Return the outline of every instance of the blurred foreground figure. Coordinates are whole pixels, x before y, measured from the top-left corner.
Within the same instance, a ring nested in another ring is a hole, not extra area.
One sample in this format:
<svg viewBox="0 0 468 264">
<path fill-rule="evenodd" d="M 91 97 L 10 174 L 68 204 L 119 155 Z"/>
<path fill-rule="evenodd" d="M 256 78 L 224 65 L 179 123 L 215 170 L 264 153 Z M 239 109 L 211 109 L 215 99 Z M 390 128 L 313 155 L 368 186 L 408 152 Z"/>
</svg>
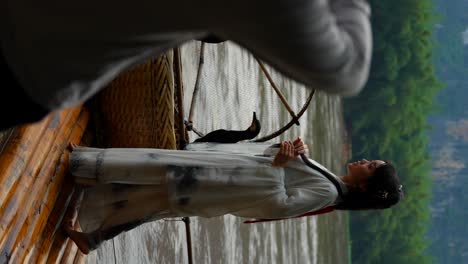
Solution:
<svg viewBox="0 0 468 264">
<path fill-rule="evenodd" d="M 214 36 L 221 41 L 225 39 L 235 42 L 269 64 L 288 77 L 325 92 L 347 96 L 357 94 L 367 81 L 370 64 L 372 45 L 372 37 L 369 18 L 370 8 L 366 0 L 297 0 L 249 1 L 245 0 L 159 1 L 155 0 L 113 1 L 46 2 L 39 5 L 32 0 L 5 0 L 0 10 L 1 30 L 1 68 L 10 84 L 4 86 L 4 92 L 13 90 L 12 96 L 4 94 L 0 102 L 0 111 L 12 113 L 0 118 L 0 130 L 20 124 L 39 120 L 51 111 L 80 104 L 90 98 L 122 72 L 185 42 L 194 39 L 205 39 Z M 19 114 L 18 107 L 23 107 L 32 106 L 34 111 Z"/>
</svg>

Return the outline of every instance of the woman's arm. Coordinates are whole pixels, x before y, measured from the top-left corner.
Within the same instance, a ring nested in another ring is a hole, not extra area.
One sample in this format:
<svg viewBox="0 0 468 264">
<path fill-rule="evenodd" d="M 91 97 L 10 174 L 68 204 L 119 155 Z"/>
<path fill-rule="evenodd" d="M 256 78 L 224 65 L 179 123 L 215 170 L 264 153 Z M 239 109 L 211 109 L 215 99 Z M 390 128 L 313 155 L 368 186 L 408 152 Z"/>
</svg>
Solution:
<svg viewBox="0 0 468 264">
<path fill-rule="evenodd" d="M 235 213 L 235 215 L 243 217 L 265 219 L 287 218 L 301 215 L 308 212 L 320 210 L 321 209 L 333 205 L 334 201 L 336 201 L 337 195 L 335 188 L 328 181 L 324 180 L 325 181 L 315 182 L 311 185 L 304 185 L 300 187 L 284 189 L 280 191 L 250 208 L 244 209 Z"/>
</svg>

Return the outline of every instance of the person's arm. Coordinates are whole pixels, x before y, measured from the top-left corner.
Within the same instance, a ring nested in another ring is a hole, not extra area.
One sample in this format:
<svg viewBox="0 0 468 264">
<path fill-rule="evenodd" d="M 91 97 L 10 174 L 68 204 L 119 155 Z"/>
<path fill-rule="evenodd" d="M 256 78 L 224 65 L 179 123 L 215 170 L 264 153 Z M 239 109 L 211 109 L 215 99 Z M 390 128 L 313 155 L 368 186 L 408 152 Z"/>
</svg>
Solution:
<svg viewBox="0 0 468 264">
<path fill-rule="evenodd" d="M 370 20 L 370 7 L 366 0 L 274 0 L 265 4 L 265 1 L 249 2 L 250 8 L 243 10 L 240 20 L 238 16 L 231 16 L 234 21 L 222 29 L 227 37 L 245 47 L 280 72 L 293 79 L 317 89 L 329 93 L 347 96 L 359 94 L 367 81 L 370 67 L 372 48 L 372 36 Z"/>
<path fill-rule="evenodd" d="M 316 211 L 329 206 L 333 205 L 337 198 L 337 191 L 328 181 L 324 180 L 322 181 L 312 183 L 314 184 L 303 185 L 299 187 L 279 189 L 278 192 L 250 208 L 243 209 L 235 213 L 235 215 L 243 217 L 263 219 L 271 219 L 295 217 L 306 213 Z"/>
</svg>

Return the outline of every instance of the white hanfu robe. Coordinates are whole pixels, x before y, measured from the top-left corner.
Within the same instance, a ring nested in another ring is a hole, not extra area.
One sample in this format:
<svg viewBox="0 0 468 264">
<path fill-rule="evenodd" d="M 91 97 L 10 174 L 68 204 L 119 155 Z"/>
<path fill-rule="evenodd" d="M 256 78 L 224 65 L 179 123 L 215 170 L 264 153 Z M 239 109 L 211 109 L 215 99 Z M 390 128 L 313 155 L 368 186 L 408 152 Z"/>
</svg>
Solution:
<svg viewBox="0 0 468 264">
<path fill-rule="evenodd" d="M 244 143 L 228 144 L 197 143 L 189 145 L 187 151 L 154 149 L 122 149 L 118 148 L 104 149 L 77 147 L 70 156 L 72 176 L 97 180 L 98 183 L 86 189 L 79 213 L 79 220 L 83 231 L 110 230 L 117 233 L 133 228 L 142 223 L 168 217 L 185 216 L 214 217 L 228 214 L 243 217 L 268 219 L 292 217 L 333 205 L 338 201 L 337 187 L 320 172 L 307 166 L 299 159 L 290 161 L 283 167 L 272 167 L 273 156 L 278 149 L 270 148 L 271 144 Z M 159 203 L 164 200 L 169 201 L 166 205 Z"/>
</svg>

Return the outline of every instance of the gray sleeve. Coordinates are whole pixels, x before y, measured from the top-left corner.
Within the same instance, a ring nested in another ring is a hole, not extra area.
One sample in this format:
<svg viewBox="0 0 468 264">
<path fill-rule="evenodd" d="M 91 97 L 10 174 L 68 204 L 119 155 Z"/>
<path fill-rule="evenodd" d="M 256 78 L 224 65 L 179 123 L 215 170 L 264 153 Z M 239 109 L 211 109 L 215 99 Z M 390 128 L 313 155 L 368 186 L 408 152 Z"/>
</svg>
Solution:
<svg viewBox="0 0 468 264">
<path fill-rule="evenodd" d="M 328 185 L 313 188 L 315 189 L 301 188 L 294 188 L 288 189 L 286 193 L 272 197 L 271 214 L 274 218 L 278 218 L 291 217 L 318 210 L 324 208 L 333 204 L 337 197 L 335 190 Z"/>
<path fill-rule="evenodd" d="M 318 183 L 312 187 L 313 186 L 308 186 L 285 189 L 256 204 L 252 207 L 235 212 L 232 214 L 242 217 L 271 219 L 294 217 L 306 213 L 311 212 L 333 205 L 338 196 L 335 188 L 329 183 L 323 181 L 322 183 Z"/>
<path fill-rule="evenodd" d="M 228 34 L 227 38 L 237 42 L 251 51 L 261 59 L 265 61 L 287 76 L 317 89 L 330 93 L 348 96 L 359 93 L 367 81 L 370 66 L 372 46 L 372 36 L 370 22 L 370 8 L 366 0 L 293 0 L 291 1 L 273 1 L 261 6 L 254 5 L 244 11 L 242 17 L 230 26 L 230 30 L 224 29 L 222 33 Z"/>
</svg>

